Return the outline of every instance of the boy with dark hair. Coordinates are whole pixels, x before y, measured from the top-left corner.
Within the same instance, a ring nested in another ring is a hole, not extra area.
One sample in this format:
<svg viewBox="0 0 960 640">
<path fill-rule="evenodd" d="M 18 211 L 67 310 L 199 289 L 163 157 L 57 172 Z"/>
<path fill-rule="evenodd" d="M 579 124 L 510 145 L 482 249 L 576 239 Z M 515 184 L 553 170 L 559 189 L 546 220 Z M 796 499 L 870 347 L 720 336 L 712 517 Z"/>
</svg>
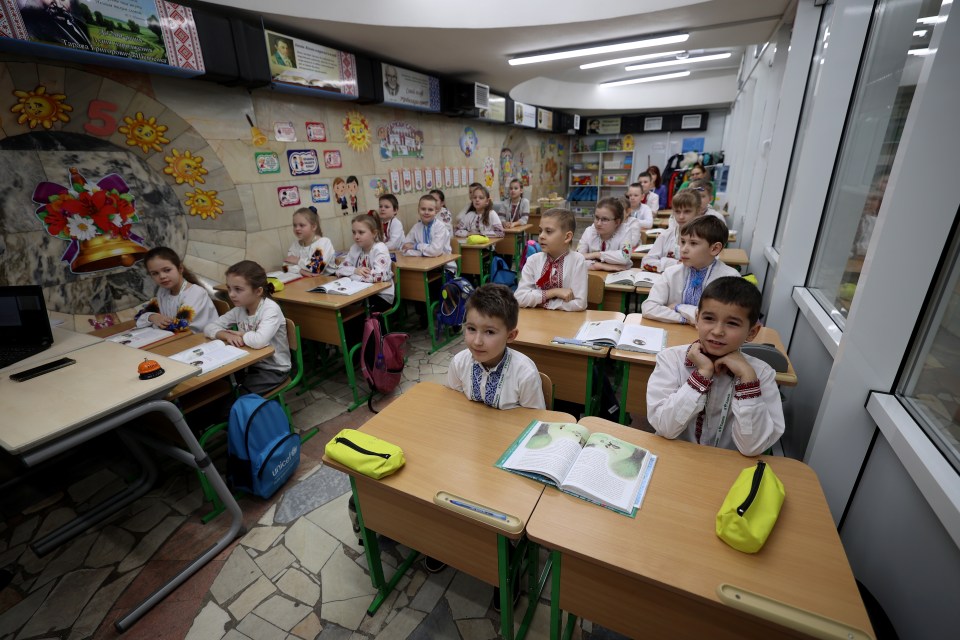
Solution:
<svg viewBox="0 0 960 640">
<path fill-rule="evenodd" d="M 657 212 L 661 205 L 658 194 L 654 190 L 654 180 L 652 176 L 649 172 L 645 171 L 638 174 L 637 182 L 640 186 L 642 190 L 642 198 L 641 202 L 649 207 L 653 213 Z"/>
<path fill-rule="evenodd" d="M 588 287 L 586 262 L 580 253 L 570 251 L 576 227 L 576 221 L 573 211 L 555 208 L 547 211 L 541 216 L 539 242 L 543 251 L 529 257 L 524 266 L 515 296 L 521 307 L 540 307 L 570 311 L 581 311 L 586 309 Z"/>
<path fill-rule="evenodd" d="M 725 277 L 716 280 L 706 287 L 700 299 L 697 321 L 698 342 L 669 348 L 658 353 L 656 366 L 648 382 L 647 395 L 648 420 L 657 434 L 668 439 L 679 438 L 700 444 L 738 450 L 745 456 L 757 456 L 781 438 L 785 428 L 782 407 L 773 369 L 761 360 L 740 352 L 741 345 L 755 338 L 760 328 L 761 295 L 755 286 L 740 277 Z"/>
<path fill-rule="evenodd" d="M 659 282 L 654 285 L 641 307 L 643 315 L 650 319 L 685 324 L 695 322 L 697 307 L 704 288 L 716 279 L 728 276 L 740 276 L 736 270 L 719 261 L 717 257 L 722 249 L 728 233 L 724 222 L 712 216 L 700 216 L 685 224 L 680 230 L 680 263 L 667 268 Z"/>
<path fill-rule="evenodd" d="M 673 213 L 668 226 L 657 237 L 652 248 L 642 260 L 641 266 L 647 271 L 660 272 L 665 272 L 667 268 L 677 264 L 680 256 L 679 247 L 680 242 L 679 229 L 699 215 L 701 201 L 698 193 L 690 190 L 684 190 L 677 193 L 673 200 Z"/>
<path fill-rule="evenodd" d="M 463 393 L 470 399 L 498 409 L 510 409 L 518 407 L 544 409 L 545 405 L 539 373 L 534 362 L 525 355 L 506 346 L 518 335 L 519 306 L 511 290 L 505 286 L 497 284 L 487 284 L 476 289 L 467 301 L 463 331 L 467 348 L 454 356 L 448 368 L 447 386 Z"/>
</svg>

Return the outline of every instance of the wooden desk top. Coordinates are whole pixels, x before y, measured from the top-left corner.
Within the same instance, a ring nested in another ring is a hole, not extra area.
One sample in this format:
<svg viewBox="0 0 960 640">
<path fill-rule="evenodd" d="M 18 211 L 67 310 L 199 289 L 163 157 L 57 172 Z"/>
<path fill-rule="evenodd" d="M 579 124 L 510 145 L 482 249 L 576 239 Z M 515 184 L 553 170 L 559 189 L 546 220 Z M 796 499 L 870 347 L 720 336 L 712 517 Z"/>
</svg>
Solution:
<svg viewBox="0 0 960 640">
<path fill-rule="evenodd" d="M 601 431 L 644 447 L 659 456 L 642 506 L 634 520 L 547 487 L 527 525 L 527 535 L 534 541 L 626 575 L 722 606 L 715 589 L 724 582 L 869 631 L 871 627 L 816 474 L 807 465 L 789 458 L 762 456 L 785 485 L 786 497 L 777 523 L 763 549 L 755 554 L 741 553 L 728 546 L 715 535 L 715 516 L 727 492 L 741 470 L 753 466 L 756 460 L 741 456 L 738 452 L 663 438 L 590 416 L 579 421 L 592 431 Z"/>
<path fill-rule="evenodd" d="M 600 278 L 604 283 L 604 288 L 607 290 L 617 291 L 631 293 L 640 288 L 631 285 L 619 284 L 609 284 L 605 282 L 605 278 L 613 272 L 588 270 L 588 277 Z M 641 270 L 638 268 L 633 268 L 629 269 L 624 269 L 623 271 L 637 272 Z M 647 291 L 650 289 L 645 287 L 639 290 Z"/>
<path fill-rule="evenodd" d="M 432 505 L 437 491 L 445 491 L 478 503 L 500 512 L 516 516 L 527 523 L 545 485 L 492 466 L 518 435 L 533 419 L 570 422 L 573 416 L 559 412 L 521 408 L 503 411 L 467 399 L 463 394 L 435 383 L 421 382 L 403 394 L 362 426 L 362 431 L 399 446 L 403 450 L 406 463 L 398 472 L 377 482 L 387 489 Z M 349 473 L 347 469 L 324 456 L 323 463 Z M 475 522 L 451 511 L 443 510 L 447 514 Z"/>
<path fill-rule="evenodd" d="M 625 320 L 625 324 L 638 324 L 667 330 L 667 347 L 690 344 L 698 339 L 698 334 L 695 326 L 661 322 L 642 318 L 642 314 L 629 314 Z M 656 363 L 656 354 L 640 353 L 617 349 L 613 349 L 610 353 L 611 358 L 636 364 L 648 364 L 653 367 Z M 762 327 L 753 342 L 772 344 L 782 353 L 786 356 L 787 352 L 777 331 L 769 327 Z M 788 372 L 776 373 L 776 379 L 777 383 L 784 386 L 795 386 L 798 381 L 794 368 L 788 357 Z"/>
<path fill-rule="evenodd" d="M 6 374 L 0 378 L 0 406 L 4 407 L 0 422 L 0 443 L 9 453 L 21 453 L 144 400 L 162 396 L 166 390 L 196 375 L 198 371 L 195 367 L 164 358 L 156 358 L 166 373 L 149 380 L 139 380 L 138 365 L 145 359 L 143 351 L 78 333 L 97 342 L 66 353 L 77 363 L 23 382 L 13 382 Z M 42 362 L 55 359 L 64 353 L 49 354 Z"/>
<path fill-rule="evenodd" d="M 107 338 L 136 328 L 136 320 L 132 319 L 108 327 L 90 332 L 90 334 L 101 338 Z M 192 331 L 181 332 L 173 333 L 169 336 L 140 348 L 147 348 L 160 345 L 179 340 L 193 334 Z"/>
<path fill-rule="evenodd" d="M 514 235 L 523 233 L 531 229 L 533 225 L 529 223 L 525 224 L 518 224 L 511 227 L 504 226 L 504 233 Z"/>
<path fill-rule="evenodd" d="M 505 238 L 489 238 L 488 242 L 480 244 L 467 244 L 466 238 L 456 238 L 457 241 L 461 250 L 468 249 L 477 249 L 475 250 L 485 249 L 497 244 L 499 242 Z"/>
<path fill-rule="evenodd" d="M 721 261 L 730 266 L 743 266 L 749 264 L 749 258 L 744 249 L 736 248 L 724 248 L 718 257 Z M 641 259 L 646 256 L 647 252 L 635 252 L 631 254 L 631 259 Z"/>
<path fill-rule="evenodd" d="M 396 263 L 397 267 L 403 270 L 418 271 L 428 271 L 442 267 L 448 262 L 456 260 L 460 254 L 446 254 L 434 257 L 423 257 L 406 256 L 398 254 L 396 257 Z"/>
<path fill-rule="evenodd" d="M 370 287 L 352 296 L 346 296 L 333 294 L 311 293 L 308 290 L 339 278 L 335 276 L 325 276 L 321 275 L 303 278 L 286 284 L 283 291 L 273 294 L 273 298 L 279 303 L 288 303 L 303 304 L 336 309 L 349 306 L 394 286 L 393 282 L 385 282 L 375 283 Z"/>
<path fill-rule="evenodd" d="M 274 347 L 268 346 L 257 350 L 246 347 L 242 347 L 249 354 L 218 368 L 180 383 L 169 392 L 166 399 L 171 400 L 214 382 L 268 357 L 274 353 Z M 146 349 L 151 353 L 164 356 L 170 356 L 205 343 L 207 339 L 201 334 L 192 334 L 180 340 L 152 345 Z M 197 368 L 187 364 L 197 372 Z"/>
<path fill-rule="evenodd" d="M 520 308 L 518 327 L 519 331 L 515 344 L 542 347 L 557 350 L 603 357 L 610 351 L 605 347 L 598 349 L 573 345 L 555 344 L 551 342 L 554 337 L 573 338 L 585 321 L 624 320 L 624 314 L 612 311 L 587 310 L 578 312 L 557 311 L 540 308 Z"/>
<path fill-rule="evenodd" d="M 0 375 L 18 372 L 63 356 L 73 351 L 101 342 L 102 338 L 86 333 L 78 333 L 58 327 L 52 327 L 52 332 L 54 343 L 47 349 L 30 357 L 0 369 Z"/>
</svg>

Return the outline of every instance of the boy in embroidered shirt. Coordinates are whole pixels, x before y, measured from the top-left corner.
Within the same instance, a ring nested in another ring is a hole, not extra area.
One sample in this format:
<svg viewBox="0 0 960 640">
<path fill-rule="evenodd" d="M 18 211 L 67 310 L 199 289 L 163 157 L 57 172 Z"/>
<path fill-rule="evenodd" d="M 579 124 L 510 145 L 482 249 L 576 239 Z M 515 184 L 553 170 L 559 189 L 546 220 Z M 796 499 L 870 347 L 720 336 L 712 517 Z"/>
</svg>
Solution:
<svg viewBox="0 0 960 640">
<path fill-rule="evenodd" d="M 723 214 L 716 210 L 711 205 L 714 198 L 714 183 L 707 179 L 691 180 L 688 188 L 695 191 L 701 196 L 700 215 L 711 215 L 725 221 Z"/>
<path fill-rule="evenodd" d="M 541 229 L 538 240 L 543 251 L 529 257 L 523 268 L 515 296 L 521 307 L 540 307 L 570 311 L 581 311 L 587 308 L 587 264 L 580 253 L 571 251 L 571 245 L 576 226 L 574 212 L 564 209 L 551 209 L 542 214 L 540 225 Z"/>
<path fill-rule="evenodd" d="M 648 382 L 647 391 L 648 420 L 657 434 L 668 439 L 678 438 L 699 444 L 739 450 L 745 456 L 757 456 L 771 446 L 782 436 L 785 427 L 781 403 L 773 369 L 762 361 L 739 351 L 742 344 L 752 340 L 758 333 L 761 296 L 756 287 L 740 277 L 725 277 L 710 283 L 701 296 L 697 321 L 698 343 L 667 348 L 658 354 L 656 366 Z"/>
<path fill-rule="evenodd" d="M 700 205 L 700 198 L 697 192 L 685 190 L 677 193 L 673 200 L 673 214 L 669 225 L 657 237 L 651 249 L 642 260 L 641 265 L 644 270 L 654 272 L 664 272 L 669 267 L 677 264 L 680 259 L 678 230 L 698 216 Z"/>
<path fill-rule="evenodd" d="M 404 231 L 402 223 L 398 217 L 399 209 L 399 204 L 395 195 L 391 194 L 384 194 L 379 199 L 379 214 L 383 227 L 384 243 L 391 252 L 399 251 L 404 242 Z"/>
<path fill-rule="evenodd" d="M 529 357 L 506 346 L 518 335 L 519 306 L 510 289 L 503 285 L 487 284 L 476 289 L 467 301 L 464 328 L 465 341 L 468 348 L 456 354 L 451 361 L 448 369 L 447 386 L 463 393 L 470 399 L 498 409 L 510 409 L 520 407 L 544 409 L 545 405 L 539 373 L 535 364 Z"/>
<path fill-rule="evenodd" d="M 627 206 L 625 213 L 625 217 L 637 220 L 640 230 L 650 230 L 653 226 L 653 212 L 651 208 L 642 202 L 643 196 L 643 190 L 640 183 L 633 183 L 628 187 L 626 195 Z"/>
<path fill-rule="evenodd" d="M 655 284 L 641 307 L 643 315 L 649 319 L 683 324 L 695 322 L 697 309 L 703 289 L 713 281 L 719 278 L 729 276 L 740 277 L 737 271 L 717 259 L 727 237 L 727 229 L 723 221 L 711 216 L 701 216 L 683 226 L 680 231 L 681 240 L 680 257 L 681 263 L 670 267 L 663 273 L 663 277 Z"/>
<path fill-rule="evenodd" d="M 641 202 L 649 207 L 654 214 L 659 210 L 661 205 L 659 196 L 654 189 L 654 178 L 647 170 L 638 174 L 638 183 L 642 190 L 642 198 Z"/>
</svg>

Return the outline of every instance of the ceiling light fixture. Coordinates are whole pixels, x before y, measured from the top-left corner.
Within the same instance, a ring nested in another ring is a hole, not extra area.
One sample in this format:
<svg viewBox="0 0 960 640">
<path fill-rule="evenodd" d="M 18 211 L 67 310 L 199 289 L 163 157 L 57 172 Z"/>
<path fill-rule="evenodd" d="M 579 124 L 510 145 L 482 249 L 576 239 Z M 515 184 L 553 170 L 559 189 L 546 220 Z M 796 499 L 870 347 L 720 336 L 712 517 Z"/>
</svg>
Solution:
<svg viewBox="0 0 960 640">
<path fill-rule="evenodd" d="M 916 30 L 913 32 L 913 36 L 918 37 L 923 37 L 927 34 L 927 30 L 923 29 L 924 30 Z"/>
<path fill-rule="evenodd" d="M 725 53 L 713 54 L 701 56 L 691 57 L 684 59 L 671 60 L 633 65 L 625 66 L 625 71 L 632 71 L 677 65 L 715 60 L 725 59 L 733 56 L 730 51 Z"/>
<path fill-rule="evenodd" d="M 685 42 L 689 37 L 688 32 L 674 35 L 650 38 L 622 43 L 564 50 L 549 53 L 513 58 L 508 61 L 510 65 L 514 66 L 556 60 L 618 52 Z"/>
<path fill-rule="evenodd" d="M 931 25 L 939 24 L 944 22 L 947 20 L 947 16 L 936 16 L 922 17 L 917 19 L 916 21 L 918 24 Z"/>
<path fill-rule="evenodd" d="M 686 52 L 683 51 L 672 51 L 668 52 L 646 54 L 613 59 L 602 61 L 583 64 L 578 67 L 582 70 L 625 63 L 658 58 L 665 57 L 679 56 Z"/>
<path fill-rule="evenodd" d="M 914 49 L 908 50 L 908 55 L 920 56 L 924 56 L 931 55 L 936 53 L 936 49 L 924 48 Z"/>
<path fill-rule="evenodd" d="M 688 70 L 684 71 L 654 76 L 648 76 L 624 80 L 614 81 L 601 83 L 599 87 L 611 87 L 622 86 L 641 83 L 652 82 L 656 81 L 689 76 L 691 72 Z"/>
</svg>

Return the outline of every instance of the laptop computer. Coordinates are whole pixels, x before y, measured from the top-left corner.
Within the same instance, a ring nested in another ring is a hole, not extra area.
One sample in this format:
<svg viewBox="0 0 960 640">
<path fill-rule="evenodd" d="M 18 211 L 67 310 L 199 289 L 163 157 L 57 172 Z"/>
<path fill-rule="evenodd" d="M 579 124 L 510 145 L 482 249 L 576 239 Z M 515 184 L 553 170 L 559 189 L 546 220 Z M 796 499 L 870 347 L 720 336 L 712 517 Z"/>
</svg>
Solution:
<svg viewBox="0 0 960 640">
<path fill-rule="evenodd" d="M 6 367 L 36 354 L 50 347 L 53 343 L 53 336 L 41 287 L 37 285 L 0 286 L 0 369 Z"/>
</svg>

